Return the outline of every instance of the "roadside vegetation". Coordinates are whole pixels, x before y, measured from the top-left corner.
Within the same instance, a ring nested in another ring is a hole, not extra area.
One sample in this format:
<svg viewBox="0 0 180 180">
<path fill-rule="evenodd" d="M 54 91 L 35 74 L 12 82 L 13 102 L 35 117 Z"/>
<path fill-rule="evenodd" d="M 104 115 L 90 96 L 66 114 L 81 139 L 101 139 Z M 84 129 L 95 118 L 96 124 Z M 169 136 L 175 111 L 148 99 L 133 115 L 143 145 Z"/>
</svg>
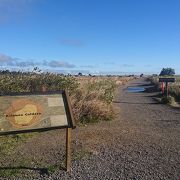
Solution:
<svg viewBox="0 0 180 180">
<path fill-rule="evenodd" d="M 58 74 L 48 73 L 41 73 L 37 68 L 32 72 L 20 72 L 0 71 L 0 95 L 12 92 L 26 92 L 49 91 L 56 91 L 64 89 L 68 90 L 70 96 L 72 108 L 75 120 L 77 125 L 82 125 L 90 123 L 96 123 L 100 121 L 109 121 L 114 118 L 114 114 L 112 104 L 117 87 L 124 84 L 128 81 L 135 78 L 133 77 L 125 77 L 111 76 L 107 77 L 101 76 L 102 77 L 84 76 L 73 76 L 69 75 L 67 76 Z M 5 136 L 0 137 L 0 157 L 3 162 L 6 162 L 5 158 L 13 156 L 13 153 L 15 153 L 15 149 L 21 144 L 26 142 L 30 138 L 35 137 L 40 133 L 29 133 L 27 134 L 21 134 Z M 2 169 L 0 172 L 1 177 L 9 177 L 17 175 L 20 171 L 17 169 Z M 20 166 L 26 166 L 27 163 L 24 165 L 24 158 L 21 159 Z M 49 171 L 54 171 L 54 165 L 50 165 Z"/>
<path fill-rule="evenodd" d="M 174 106 L 178 105 L 180 102 L 180 76 L 176 76 L 174 75 L 175 73 L 174 69 L 168 68 L 163 68 L 159 76 L 153 76 L 149 79 L 151 80 L 154 85 L 155 83 L 156 88 L 160 91 L 161 91 L 161 83 L 159 83 L 159 78 L 162 77 L 172 77 L 176 79 L 176 82 L 174 83 L 169 83 L 169 87 L 168 91 L 169 93 L 169 97 L 163 96 L 161 93 L 160 96 L 161 102 L 166 104 L 170 104 Z"/>
<path fill-rule="evenodd" d="M 97 77 L 70 76 L 66 76 L 58 74 L 48 73 L 41 73 L 37 68 L 33 72 L 23 73 L 25 72 L 20 72 L 0 71 L 0 95 L 12 92 L 29 92 L 52 91 L 56 91 L 64 89 L 68 90 L 71 100 L 72 108 L 74 113 L 75 119 L 77 123 L 86 123 L 97 122 L 101 120 L 110 120 L 113 118 L 113 114 L 112 103 L 114 96 L 116 88 L 118 85 L 126 83 L 131 77 Z"/>
<path fill-rule="evenodd" d="M 168 90 L 170 96 L 173 98 L 174 98 L 175 101 L 180 102 L 180 76 L 175 76 L 176 80 L 176 82 L 174 83 L 169 83 L 169 90 L 168 88 L 169 92 Z M 154 77 L 151 78 L 152 81 L 156 86 L 159 90 L 160 92 L 161 90 L 161 85 L 158 80 L 160 78 Z"/>
</svg>

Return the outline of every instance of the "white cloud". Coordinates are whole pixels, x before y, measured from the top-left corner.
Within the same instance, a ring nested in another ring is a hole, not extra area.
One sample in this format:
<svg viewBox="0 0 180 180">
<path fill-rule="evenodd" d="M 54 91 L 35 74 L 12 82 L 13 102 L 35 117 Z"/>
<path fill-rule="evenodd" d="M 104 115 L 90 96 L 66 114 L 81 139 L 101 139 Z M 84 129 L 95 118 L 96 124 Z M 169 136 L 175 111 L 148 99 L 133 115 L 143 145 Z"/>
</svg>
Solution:
<svg viewBox="0 0 180 180">
<path fill-rule="evenodd" d="M 132 64 L 124 64 L 121 66 L 126 67 L 134 67 L 134 65 Z"/>
<path fill-rule="evenodd" d="M 13 61 L 13 58 L 4 54 L 0 54 L 0 62 L 3 63 L 7 63 Z"/>
<path fill-rule="evenodd" d="M 53 61 L 48 62 L 47 64 L 48 66 L 56 68 L 57 67 L 69 68 L 73 68 L 76 66 L 73 64 L 71 64 L 67 62 L 59 61 L 51 60 Z"/>
<path fill-rule="evenodd" d="M 71 64 L 65 61 L 52 60 L 50 61 L 45 60 L 42 62 L 37 61 L 33 60 L 24 59 L 16 58 L 3 54 L 0 53 L 0 66 L 6 66 L 21 67 L 25 67 L 38 66 L 42 66 L 56 68 L 73 68 L 77 67 L 73 64 Z"/>
<path fill-rule="evenodd" d="M 84 44 L 81 40 L 77 39 L 62 39 L 64 40 L 60 40 L 60 43 L 63 45 L 68 46 L 72 46 L 79 47 L 84 46 Z"/>
<path fill-rule="evenodd" d="M 0 21 L 1 23 L 4 22 L 8 21 L 15 18 L 18 18 L 27 13 L 27 8 L 32 4 L 35 2 L 37 2 L 40 0 L 0 0 Z"/>
<path fill-rule="evenodd" d="M 83 68 L 95 68 L 95 66 L 91 65 L 84 65 L 79 67 Z"/>
</svg>

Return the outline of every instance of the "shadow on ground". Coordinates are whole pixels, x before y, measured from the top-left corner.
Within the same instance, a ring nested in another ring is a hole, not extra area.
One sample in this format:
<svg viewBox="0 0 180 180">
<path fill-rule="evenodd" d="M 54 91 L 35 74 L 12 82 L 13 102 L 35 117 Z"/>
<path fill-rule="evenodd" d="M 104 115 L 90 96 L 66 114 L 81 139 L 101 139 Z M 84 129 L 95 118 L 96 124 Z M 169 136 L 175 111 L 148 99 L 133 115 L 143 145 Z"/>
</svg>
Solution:
<svg viewBox="0 0 180 180">
<path fill-rule="evenodd" d="M 16 171 L 21 170 L 25 170 L 38 171 L 40 175 L 48 175 L 49 177 L 50 174 L 47 168 L 38 168 L 26 167 L 22 166 L 18 166 L 16 167 L 0 167 L 0 174 L 2 171 L 6 172 L 4 171 L 18 170 Z"/>
<path fill-rule="evenodd" d="M 157 105 L 162 103 L 155 103 L 157 102 L 153 103 L 143 103 L 135 102 L 131 102 L 117 101 L 113 101 L 113 103 L 117 103 L 122 104 L 120 103 L 127 104 L 144 104 L 153 105 L 157 104 Z"/>
<path fill-rule="evenodd" d="M 38 167 L 36 168 L 24 166 L 19 166 L 15 167 L 11 166 L 9 167 L 0 167 L 0 174 L 6 173 L 7 170 L 7 172 L 10 171 L 19 171 L 23 170 L 36 171 L 42 176 L 50 176 L 49 168 L 40 168 Z M 66 171 L 66 170 L 65 168 L 60 166 L 58 169 L 61 170 Z"/>
<path fill-rule="evenodd" d="M 150 82 L 146 82 L 148 83 L 132 83 L 133 86 L 137 86 L 141 87 L 148 86 L 154 86 L 154 84 Z"/>
</svg>

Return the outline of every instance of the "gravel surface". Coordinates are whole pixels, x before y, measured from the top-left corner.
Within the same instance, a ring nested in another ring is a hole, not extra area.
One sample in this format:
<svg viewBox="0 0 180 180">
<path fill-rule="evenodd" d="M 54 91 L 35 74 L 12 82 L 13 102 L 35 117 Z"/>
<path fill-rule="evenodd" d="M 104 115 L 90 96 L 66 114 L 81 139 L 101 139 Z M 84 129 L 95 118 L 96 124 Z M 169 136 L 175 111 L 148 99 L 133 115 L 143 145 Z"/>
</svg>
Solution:
<svg viewBox="0 0 180 180">
<path fill-rule="evenodd" d="M 114 107 L 117 113 L 117 117 L 115 120 L 108 122 L 103 122 L 85 127 L 79 127 L 73 131 L 73 149 L 74 159 L 72 163 L 72 173 L 67 173 L 62 170 L 57 170 L 53 173 L 48 174 L 35 170 L 26 170 L 24 177 L 16 178 L 9 178 L 12 179 L 79 179 L 85 180 L 103 179 L 131 179 L 136 180 L 155 179 L 180 180 L 180 110 L 171 108 L 171 107 L 157 103 L 152 97 L 156 94 L 143 92 L 139 93 L 127 93 L 127 87 L 121 87 L 118 92 L 117 97 L 114 101 Z M 61 130 L 42 134 L 39 136 L 31 139 L 26 143 L 19 147 L 20 151 L 16 153 L 27 158 L 29 153 L 31 157 L 36 157 L 36 163 L 39 161 L 43 161 L 46 163 L 56 163 L 64 159 L 64 132 Z M 130 82 L 127 86 L 141 86 L 149 83 L 143 78 L 135 81 Z"/>
</svg>

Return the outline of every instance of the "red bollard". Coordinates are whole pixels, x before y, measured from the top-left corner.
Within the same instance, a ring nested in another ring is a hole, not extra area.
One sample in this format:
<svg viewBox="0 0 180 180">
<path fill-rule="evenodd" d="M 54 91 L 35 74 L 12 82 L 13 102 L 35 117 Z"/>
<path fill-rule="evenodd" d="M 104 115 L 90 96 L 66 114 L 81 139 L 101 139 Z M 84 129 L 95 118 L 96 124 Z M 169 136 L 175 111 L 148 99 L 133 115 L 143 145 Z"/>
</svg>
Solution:
<svg viewBox="0 0 180 180">
<path fill-rule="evenodd" d="M 162 94 L 164 94 L 164 90 L 165 86 L 163 81 L 161 85 Z"/>
</svg>

